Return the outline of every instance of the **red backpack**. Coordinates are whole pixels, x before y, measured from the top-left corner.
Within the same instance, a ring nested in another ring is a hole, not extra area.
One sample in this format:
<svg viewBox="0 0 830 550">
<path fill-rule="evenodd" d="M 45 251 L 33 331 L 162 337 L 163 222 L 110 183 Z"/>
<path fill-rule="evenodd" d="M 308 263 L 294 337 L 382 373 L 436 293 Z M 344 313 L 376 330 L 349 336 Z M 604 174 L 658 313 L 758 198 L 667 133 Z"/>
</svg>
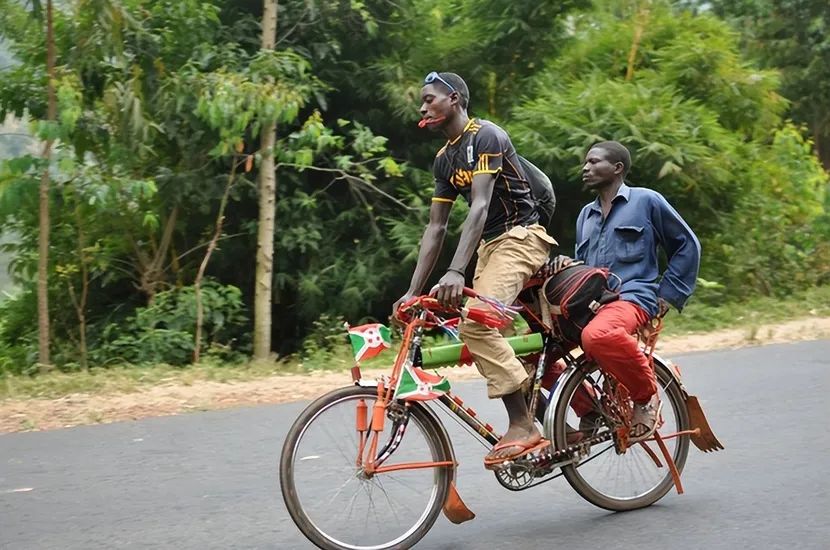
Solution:
<svg viewBox="0 0 830 550">
<path fill-rule="evenodd" d="M 543 292 L 558 326 L 559 332 L 564 338 L 575 344 L 581 345 L 581 333 L 602 305 L 619 299 L 619 291 L 610 289 L 609 277 L 619 278 L 606 268 L 592 267 L 582 264 L 568 266 L 546 280 L 543 285 Z"/>
</svg>

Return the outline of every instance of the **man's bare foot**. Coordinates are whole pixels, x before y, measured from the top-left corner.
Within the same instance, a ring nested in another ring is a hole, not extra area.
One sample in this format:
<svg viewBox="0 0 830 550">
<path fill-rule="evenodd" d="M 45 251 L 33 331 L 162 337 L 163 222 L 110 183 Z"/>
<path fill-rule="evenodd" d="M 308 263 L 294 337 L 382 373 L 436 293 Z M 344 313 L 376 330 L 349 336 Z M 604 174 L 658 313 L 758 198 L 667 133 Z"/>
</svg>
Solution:
<svg viewBox="0 0 830 550">
<path fill-rule="evenodd" d="M 495 447 L 485 458 L 485 462 L 497 462 L 510 459 L 522 454 L 537 445 L 543 439 L 540 433 L 531 423 L 529 427 L 517 425 L 511 425 Z"/>
</svg>

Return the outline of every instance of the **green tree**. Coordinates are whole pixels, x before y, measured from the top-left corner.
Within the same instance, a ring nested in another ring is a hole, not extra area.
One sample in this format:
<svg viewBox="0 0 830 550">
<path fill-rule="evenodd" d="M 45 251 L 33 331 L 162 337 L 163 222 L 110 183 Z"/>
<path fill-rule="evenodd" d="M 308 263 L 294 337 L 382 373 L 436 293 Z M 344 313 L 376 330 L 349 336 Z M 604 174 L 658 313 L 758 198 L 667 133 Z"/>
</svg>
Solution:
<svg viewBox="0 0 830 550">
<path fill-rule="evenodd" d="M 265 360 L 271 352 L 272 285 L 273 275 L 275 217 L 277 196 L 273 148 L 276 140 L 276 120 L 270 117 L 263 120 L 261 133 L 262 163 L 259 178 L 259 217 L 257 239 L 257 252 L 254 313 L 254 359 Z M 262 22 L 262 49 L 266 51 L 273 50 L 276 44 L 278 16 L 278 4 L 276 0 L 264 0 Z"/>
<path fill-rule="evenodd" d="M 535 79 L 532 98 L 514 110 L 513 133 L 521 150 L 540 162 L 554 175 L 559 193 L 563 236 L 572 235 L 574 218 L 587 199 L 577 184 L 583 156 L 591 144 L 604 139 L 617 139 L 628 146 L 634 157 L 630 181 L 660 190 L 677 207 L 702 238 L 704 250 L 703 277 L 728 283 L 736 294 L 782 291 L 792 288 L 792 277 L 779 266 L 791 267 L 792 248 L 815 260 L 813 274 L 826 270 L 827 256 L 811 255 L 820 242 L 803 236 L 821 215 L 827 181 L 809 153 L 804 151 L 780 117 L 786 103 L 776 93 L 776 73 L 758 69 L 740 57 L 736 34 L 715 17 L 674 10 L 667 2 L 654 1 L 644 11 L 642 3 L 632 2 L 585 14 L 575 24 L 575 41 Z M 763 257 L 756 254 L 759 234 L 783 235 L 791 246 L 765 248 Z M 745 282 L 748 268 L 755 274 L 749 285 Z M 767 166 L 767 158 L 777 158 L 777 167 Z"/>
<path fill-rule="evenodd" d="M 312 100 L 325 105 L 324 89 L 312 72 L 307 59 L 319 57 L 317 50 L 304 52 L 306 57 L 285 49 L 265 52 L 248 38 L 261 14 L 240 12 L 239 3 L 86 0 L 55 12 L 57 44 L 72 44 L 58 52 L 58 149 L 63 160 L 53 173 L 59 183 L 49 196 L 60 207 L 50 226 L 60 238 L 51 244 L 59 260 L 50 267 L 57 274 L 50 286 L 51 312 L 59 315 L 54 334 L 81 358 L 101 355 L 85 348 L 102 345 L 104 327 L 111 342 L 119 322 L 129 331 L 132 310 L 145 305 L 151 308 L 158 294 L 194 283 L 196 302 L 200 301 L 201 280 L 215 273 L 223 274 L 223 282 L 239 284 L 250 298 L 255 287 L 251 271 L 237 268 L 254 261 L 257 239 L 257 192 L 247 172 L 228 178 L 239 159 L 233 156 L 241 144 L 243 157 L 257 160 L 250 176 L 275 172 L 261 165 L 275 147 L 264 147 L 259 138 L 268 120 L 283 124 L 286 137 L 276 145 L 285 177 L 286 209 L 296 208 L 293 196 L 310 196 L 322 204 L 355 206 L 343 196 L 356 197 L 362 213 L 349 213 L 328 229 L 334 235 L 354 235 L 390 210 L 384 206 L 373 211 L 374 196 L 398 209 L 402 208 L 386 190 L 390 184 L 373 180 L 376 173 L 398 177 L 402 170 L 368 128 L 329 117 L 332 128 L 327 130 L 320 115 L 303 107 Z M 19 4 L 10 1 L 3 13 L 4 33 L 21 64 L 6 71 L 0 90 L 0 112 L 43 117 L 47 109 L 43 97 L 31 92 L 48 82 L 40 65 L 43 40 L 27 31 L 28 19 Z M 289 309 L 273 330 L 292 346 L 329 302 L 312 300 L 317 309 L 308 308 L 296 287 L 303 255 L 328 220 L 314 226 L 291 215 L 271 231 L 290 251 L 275 277 L 283 300 L 277 307 Z M 5 167 L 5 230 L 20 229 L 21 241 L 15 245 L 17 276 L 25 282 L 30 264 L 41 257 L 32 246 L 39 234 L 26 210 L 13 207 L 26 197 L 31 172 L 44 164 L 12 162 Z M 119 180 L 152 182 L 154 192 L 139 199 L 115 193 L 123 203 L 90 195 L 92 172 L 107 187 L 120 188 Z M 138 203 L 141 217 L 124 216 L 121 225 L 102 224 L 102 210 L 129 211 Z M 97 261 L 106 259 L 107 277 L 98 277 Z M 326 279 L 321 292 L 330 293 L 336 277 Z M 352 281 L 362 293 L 370 282 L 357 278 Z M 305 28 L 306 21 L 289 21 L 288 29 Z M 379 236 L 373 235 L 365 250 L 376 250 Z M 291 3 L 287 13 L 300 13 L 300 3 Z M 330 254 L 335 246 L 325 242 L 320 254 Z M 96 209 L 84 204 L 94 196 Z M 318 37 L 320 45 L 332 42 L 326 37 Z M 62 352 L 63 362 L 77 360 Z M 201 345 L 190 346 L 197 358 Z M 302 321 L 293 315 L 302 308 Z"/>
<path fill-rule="evenodd" d="M 790 113 L 793 119 L 809 127 L 816 151 L 826 170 L 830 171 L 830 4 L 823 0 L 717 0 L 709 3 L 716 13 L 732 21 L 743 36 L 746 51 L 758 59 L 765 65 L 780 70 L 782 77 L 782 94 L 791 101 Z"/>
</svg>

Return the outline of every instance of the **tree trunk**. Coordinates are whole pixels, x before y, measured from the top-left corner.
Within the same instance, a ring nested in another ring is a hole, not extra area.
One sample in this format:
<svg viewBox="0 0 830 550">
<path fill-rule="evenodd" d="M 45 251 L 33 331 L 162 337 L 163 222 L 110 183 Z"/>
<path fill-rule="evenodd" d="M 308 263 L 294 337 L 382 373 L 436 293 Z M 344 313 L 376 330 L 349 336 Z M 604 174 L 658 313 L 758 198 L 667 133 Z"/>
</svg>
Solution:
<svg viewBox="0 0 830 550">
<path fill-rule="evenodd" d="M 193 356 L 193 363 L 198 364 L 200 360 L 200 353 L 204 315 L 204 310 L 201 295 L 201 283 L 212 253 L 216 249 L 218 241 L 221 235 L 225 217 L 224 214 L 229 198 L 230 191 L 234 181 L 237 167 L 239 163 L 234 157 L 232 166 L 220 204 L 212 237 L 209 243 L 205 254 L 198 270 L 194 283 L 194 294 L 196 309 L 196 317 L 195 336 Z"/>
<path fill-rule="evenodd" d="M 634 29 L 632 41 L 627 60 L 627 66 L 625 78 L 626 81 L 631 81 L 634 75 L 638 50 L 641 43 L 643 34 L 648 23 L 650 12 L 650 0 L 644 0 L 643 4 L 638 6 L 634 18 Z"/>
<path fill-rule="evenodd" d="M 38 262 L 37 297 L 38 305 L 38 360 L 41 370 L 48 370 L 50 365 L 50 325 L 48 299 L 48 262 L 50 219 L 49 212 L 49 191 L 50 185 L 49 168 L 53 140 L 50 136 L 44 145 L 43 156 L 46 165 L 43 171 L 39 188 L 39 224 L 38 249 L 39 253 Z M 53 23 L 53 7 L 52 0 L 47 0 L 46 24 L 47 62 L 47 89 L 48 103 L 47 120 L 56 121 L 57 113 L 55 85 L 55 49 Z"/>
<path fill-rule="evenodd" d="M 272 307 L 272 293 L 276 199 L 276 178 L 273 151 L 276 140 L 276 122 L 263 124 L 260 140 L 261 164 L 259 174 L 259 210 L 256 269 L 254 317 L 254 359 L 259 360 L 267 359 L 271 351 Z M 262 23 L 262 50 L 273 50 L 276 42 L 277 18 L 277 0 L 264 0 L 264 9 Z"/>
<path fill-rule="evenodd" d="M 80 299 L 77 296 L 71 278 L 67 281 L 70 298 L 75 308 L 78 321 L 78 326 L 79 338 L 78 342 L 79 356 L 81 366 L 84 371 L 89 371 L 86 331 L 87 326 L 85 314 L 89 293 L 89 273 L 84 231 L 82 219 L 78 205 L 75 206 L 75 217 L 77 228 L 77 252 L 80 265 L 81 287 Z"/>
<path fill-rule="evenodd" d="M 158 289 L 164 281 L 165 268 L 164 262 L 172 247 L 174 233 L 178 212 L 178 206 L 174 206 L 164 223 L 161 240 L 157 246 L 153 245 L 151 257 L 135 240 L 128 232 L 127 237 L 130 241 L 134 250 L 136 259 L 136 270 L 138 274 L 137 288 L 143 292 L 147 298 L 147 305 L 152 305 Z M 150 239 L 152 243 L 153 236 L 151 235 Z"/>
</svg>

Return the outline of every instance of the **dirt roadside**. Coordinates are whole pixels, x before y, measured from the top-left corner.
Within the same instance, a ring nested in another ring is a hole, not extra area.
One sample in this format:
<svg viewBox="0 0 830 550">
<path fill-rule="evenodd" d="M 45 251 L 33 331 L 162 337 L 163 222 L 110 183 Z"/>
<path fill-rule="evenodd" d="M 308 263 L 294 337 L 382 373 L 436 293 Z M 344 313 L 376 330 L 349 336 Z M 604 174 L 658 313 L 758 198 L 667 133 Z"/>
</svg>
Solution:
<svg viewBox="0 0 830 550">
<path fill-rule="evenodd" d="M 0 433 L 55 429 L 90 424 L 115 422 L 149 417 L 261 404 L 271 404 L 310 399 L 330 390 L 350 383 L 349 372 L 318 372 L 320 373 L 279 375 L 252 381 L 232 383 L 201 382 L 190 385 L 160 385 L 133 393 L 100 395 L 74 394 L 58 399 L 0 400 Z M 746 329 L 735 329 L 703 334 L 667 337 L 658 344 L 657 353 L 668 356 L 690 352 L 830 338 L 830 318 L 811 318 Z M 480 376 L 472 366 L 452 369 L 451 380 L 471 379 Z M 363 371 L 364 378 L 376 377 L 384 371 Z"/>
</svg>

